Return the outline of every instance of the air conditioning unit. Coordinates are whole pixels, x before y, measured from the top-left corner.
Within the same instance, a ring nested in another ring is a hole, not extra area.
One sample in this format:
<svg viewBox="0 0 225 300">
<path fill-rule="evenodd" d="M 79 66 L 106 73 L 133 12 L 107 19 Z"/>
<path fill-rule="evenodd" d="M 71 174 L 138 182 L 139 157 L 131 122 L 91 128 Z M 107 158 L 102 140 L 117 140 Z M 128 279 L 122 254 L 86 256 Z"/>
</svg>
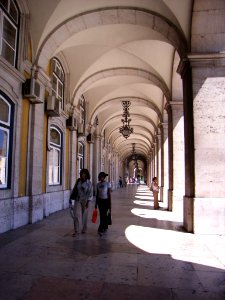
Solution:
<svg viewBox="0 0 225 300">
<path fill-rule="evenodd" d="M 47 114 L 51 116 L 60 116 L 61 106 L 60 100 L 55 96 L 54 95 L 50 95 L 47 100 Z"/>
<path fill-rule="evenodd" d="M 31 79 L 28 79 L 23 83 L 22 88 L 23 97 L 28 99 L 33 103 L 43 103 L 43 101 L 40 97 L 41 87 L 39 82 L 34 78 L 29 78 Z"/>
<path fill-rule="evenodd" d="M 77 121 L 75 117 L 71 116 L 66 120 L 66 124 L 67 128 L 69 128 L 71 131 L 76 130 L 77 130 Z"/>
<path fill-rule="evenodd" d="M 94 143 L 94 139 L 93 134 L 89 133 L 87 136 L 87 142 L 90 143 Z"/>
</svg>

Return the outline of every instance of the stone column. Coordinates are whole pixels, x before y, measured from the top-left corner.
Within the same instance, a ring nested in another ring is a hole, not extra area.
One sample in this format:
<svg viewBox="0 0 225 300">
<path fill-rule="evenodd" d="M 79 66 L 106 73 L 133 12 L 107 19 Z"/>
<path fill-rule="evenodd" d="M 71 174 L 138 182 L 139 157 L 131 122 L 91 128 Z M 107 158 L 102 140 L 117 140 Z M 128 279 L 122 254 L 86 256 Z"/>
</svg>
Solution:
<svg viewBox="0 0 225 300">
<path fill-rule="evenodd" d="M 168 210 L 171 211 L 172 211 L 173 207 L 173 121 L 171 105 L 166 105 L 166 109 L 168 116 L 168 172 L 169 178 L 168 176 L 169 181 L 168 194 Z"/>
<path fill-rule="evenodd" d="M 164 201 L 164 169 L 164 147 L 163 138 L 164 134 L 163 131 L 163 127 L 160 123 L 159 130 L 160 130 L 159 139 L 160 155 L 160 193 L 159 197 L 160 201 Z"/>
<path fill-rule="evenodd" d="M 28 158 L 29 156 L 28 169 L 29 176 L 28 179 L 28 193 L 30 197 L 29 204 L 29 222 L 32 223 L 43 219 L 43 197 L 41 196 L 42 192 L 42 170 L 43 156 L 42 158 L 43 150 L 43 128 L 44 120 L 43 122 L 44 112 L 44 104 L 30 105 L 30 125 L 29 136 L 30 138 Z"/>
<path fill-rule="evenodd" d="M 158 179 L 158 183 L 160 188 L 159 193 L 159 201 L 163 201 L 162 184 L 162 143 L 161 134 L 158 134 L 157 137 L 157 143 L 158 147 L 157 145 L 158 151 L 158 176 L 157 174 Z"/>
<path fill-rule="evenodd" d="M 155 156 L 154 171 L 155 176 L 154 174 L 154 176 L 158 177 L 158 171 L 159 167 L 158 160 L 158 140 L 156 135 L 154 138 L 154 150 Z"/>
<path fill-rule="evenodd" d="M 168 146 L 168 123 L 161 123 L 162 128 L 161 130 L 162 134 L 162 138 L 163 156 L 163 163 L 162 167 L 163 171 L 163 199 L 164 203 L 168 206 L 168 198 L 169 180 L 169 165 Z"/>
<path fill-rule="evenodd" d="M 89 143 L 89 164 L 88 168 L 90 173 L 91 179 L 93 178 L 93 142 Z"/>
<path fill-rule="evenodd" d="M 224 210 L 225 208 L 225 150 L 224 142 L 225 138 L 225 124 L 224 120 L 225 116 L 225 71 L 225 54 L 208 54 L 190 55 L 189 57 L 192 69 L 193 91 L 193 111 L 194 133 L 194 150 L 195 159 L 194 163 L 195 169 L 195 185 L 193 207 L 193 231 L 196 233 L 202 233 L 225 234 Z"/>
<path fill-rule="evenodd" d="M 97 186 L 96 185 L 98 181 L 98 175 L 101 169 L 101 137 L 100 135 L 96 135 L 95 138 L 93 153 L 93 169 L 92 178 L 93 186 Z"/>
<path fill-rule="evenodd" d="M 190 64 L 188 59 L 181 61 L 179 66 L 178 71 L 181 75 L 183 82 L 183 92 L 184 114 L 184 134 L 185 164 L 185 191 L 183 207 L 184 213 L 184 225 L 185 229 L 189 232 L 193 232 L 193 201 L 195 184 L 194 163 L 194 134 L 193 111 L 193 105 L 192 82 L 192 76 Z"/>
<path fill-rule="evenodd" d="M 174 185 L 173 194 L 173 207 L 179 211 L 183 211 L 183 199 L 185 182 L 184 171 L 185 173 L 184 167 L 185 169 L 184 162 L 184 129 L 183 106 L 183 101 L 174 100 L 170 102 L 172 110 L 173 124 L 173 160 L 174 164 L 173 169 L 173 187 Z"/>
<path fill-rule="evenodd" d="M 70 134 L 70 171 L 70 175 L 69 188 L 72 189 L 74 185 L 77 178 L 76 173 L 77 173 L 76 169 L 77 170 L 78 157 L 77 156 L 77 131 L 71 131 Z"/>
<path fill-rule="evenodd" d="M 150 188 L 151 182 L 151 178 L 152 180 L 151 175 L 151 154 L 149 151 L 147 159 L 147 184 Z"/>
<path fill-rule="evenodd" d="M 154 177 L 156 173 L 155 172 L 155 153 L 154 142 L 152 145 L 152 150 L 151 148 L 152 152 L 152 160 L 151 171 L 152 169 L 151 173 L 152 171 L 152 177 Z"/>
</svg>

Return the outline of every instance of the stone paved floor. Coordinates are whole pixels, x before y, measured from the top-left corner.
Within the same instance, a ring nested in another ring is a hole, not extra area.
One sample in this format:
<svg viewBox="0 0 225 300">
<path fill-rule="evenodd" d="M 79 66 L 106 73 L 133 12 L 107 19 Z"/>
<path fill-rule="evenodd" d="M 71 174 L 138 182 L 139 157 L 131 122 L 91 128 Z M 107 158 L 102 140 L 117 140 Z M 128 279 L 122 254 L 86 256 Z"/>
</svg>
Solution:
<svg viewBox="0 0 225 300">
<path fill-rule="evenodd" d="M 123 300 L 178 299 L 182 300 L 189 299 L 225 299 L 225 236 L 204 236 L 189 234 L 182 231 L 182 216 L 178 210 L 172 213 L 165 210 L 160 202 L 161 209 L 157 211 L 153 210 L 153 199 L 146 186 L 129 185 L 112 193 L 113 201 L 113 224 L 106 235 L 102 237 L 97 236 L 97 224 L 93 224 L 89 220 L 89 228 L 87 233 L 75 238 L 72 237 L 72 220 L 68 210 L 56 213 L 41 222 L 12 231 L 0 235 L 0 300 L 7 300 L 21 299 L 26 300 L 99 299 L 112 300 Z"/>
</svg>

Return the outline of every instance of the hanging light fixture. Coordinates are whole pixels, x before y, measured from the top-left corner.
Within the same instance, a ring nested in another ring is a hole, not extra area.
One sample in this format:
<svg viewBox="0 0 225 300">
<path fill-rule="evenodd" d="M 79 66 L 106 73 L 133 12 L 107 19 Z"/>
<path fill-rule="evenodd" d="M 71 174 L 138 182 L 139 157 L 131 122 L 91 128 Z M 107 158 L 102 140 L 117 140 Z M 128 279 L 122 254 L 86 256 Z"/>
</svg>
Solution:
<svg viewBox="0 0 225 300">
<path fill-rule="evenodd" d="M 131 104 L 131 102 L 129 101 L 122 101 L 123 111 L 122 117 L 124 117 L 124 119 L 121 119 L 123 126 L 119 128 L 119 132 L 123 135 L 123 137 L 127 139 L 130 135 L 132 132 L 133 134 L 133 128 L 130 127 L 131 118 L 129 118 L 130 116 L 129 112 L 129 108 Z"/>
</svg>

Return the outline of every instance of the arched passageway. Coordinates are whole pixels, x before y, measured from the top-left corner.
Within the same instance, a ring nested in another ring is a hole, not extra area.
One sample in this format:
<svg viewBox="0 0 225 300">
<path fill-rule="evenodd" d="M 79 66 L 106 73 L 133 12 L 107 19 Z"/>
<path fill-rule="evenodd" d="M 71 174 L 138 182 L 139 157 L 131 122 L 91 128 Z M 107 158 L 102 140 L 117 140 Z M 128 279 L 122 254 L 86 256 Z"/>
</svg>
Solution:
<svg viewBox="0 0 225 300">
<path fill-rule="evenodd" d="M 41 1 L 9 0 L 0 2 L 0 20 L 3 25 L 0 31 L 0 191 L 0 233 L 39 221 L 57 211 L 68 208 L 70 194 L 81 169 L 88 168 L 95 188 L 100 170 L 108 173 L 113 191 L 117 189 L 120 175 L 124 180 L 146 183 L 149 187 L 152 177 L 157 176 L 160 188 L 159 199 L 168 211 L 180 210 L 183 215 L 183 225 L 188 232 L 201 233 L 224 234 L 225 180 L 224 141 L 224 42 L 224 2 L 220 0 L 211 1 L 193 0 L 145 0 L 139 1 L 129 0 L 87 1 L 75 0 Z"/>
</svg>

